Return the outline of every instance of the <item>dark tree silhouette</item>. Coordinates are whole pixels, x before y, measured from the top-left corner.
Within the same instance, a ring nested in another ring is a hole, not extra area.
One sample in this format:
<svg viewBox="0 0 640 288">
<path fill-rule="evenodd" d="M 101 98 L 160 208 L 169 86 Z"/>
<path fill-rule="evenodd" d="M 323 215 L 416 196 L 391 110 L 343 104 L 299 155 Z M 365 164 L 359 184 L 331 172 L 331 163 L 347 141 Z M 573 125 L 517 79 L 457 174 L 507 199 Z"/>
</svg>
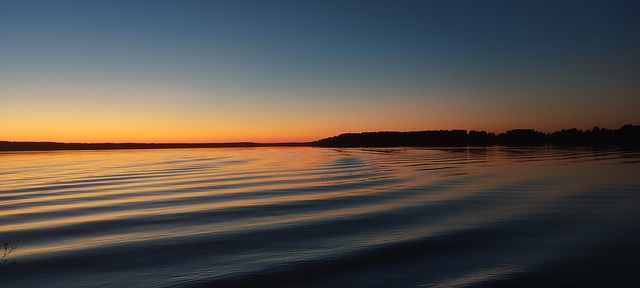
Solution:
<svg viewBox="0 0 640 288">
<path fill-rule="evenodd" d="M 485 146 L 494 145 L 517 146 L 553 145 L 564 146 L 605 146 L 612 145 L 630 147 L 640 147 L 640 126 L 626 125 L 617 130 L 602 129 L 596 126 L 592 130 L 582 131 L 575 128 L 555 132 L 547 134 L 531 129 L 514 129 L 498 135 L 481 131 L 447 130 L 408 132 L 378 132 L 348 133 L 319 140 L 310 144 L 315 146 L 326 147 L 383 147 L 406 146 Z"/>
<path fill-rule="evenodd" d="M 592 130 L 581 131 L 575 128 L 555 132 L 547 134 L 531 129 L 517 129 L 498 134 L 490 133 L 483 131 L 447 130 L 414 131 L 410 132 L 394 132 L 390 131 L 380 132 L 346 133 L 312 142 L 296 143 L 259 143 L 247 142 L 225 143 L 68 143 L 46 142 L 22 142 L 0 141 L 0 151 L 32 151 L 55 150 L 95 150 L 118 149 L 148 149 L 249 147 L 296 146 L 340 147 L 396 147 L 401 146 L 414 147 L 457 146 L 486 146 L 495 145 L 518 146 L 552 145 L 565 146 L 609 146 L 640 147 L 640 126 L 624 125 L 620 129 L 612 130 L 595 126 Z"/>
</svg>

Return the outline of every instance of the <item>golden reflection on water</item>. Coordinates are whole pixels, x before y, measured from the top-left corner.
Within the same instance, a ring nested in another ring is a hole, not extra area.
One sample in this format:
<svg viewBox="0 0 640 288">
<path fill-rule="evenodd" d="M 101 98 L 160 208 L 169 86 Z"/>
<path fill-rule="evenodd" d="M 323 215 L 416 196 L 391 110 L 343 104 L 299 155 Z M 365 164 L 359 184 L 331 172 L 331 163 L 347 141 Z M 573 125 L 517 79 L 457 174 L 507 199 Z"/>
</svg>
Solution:
<svg viewBox="0 0 640 288">
<path fill-rule="evenodd" d="M 624 158 L 615 153 L 572 150 L 491 147 L 486 148 L 416 149 L 355 149 L 265 148 L 149 150 L 108 151 L 68 151 L 0 154 L 0 217 L 8 220 L 0 224 L 2 233 L 37 233 L 92 223 L 141 219 L 177 215 L 193 215 L 238 209 L 274 209 L 274 212 L 231 219 L 215 218 L 199 223 L 170 224 L 174 226 L 122 227 L 118 231 L 66 237 L 60 236 L 53 242 L 19 239 L 21 256 L 87 249 L 117 244 L 142 242 L 162 238 L 175 238 L 206 234 L 227 233 L 278 226 L 328 221 L 388 213 L 401 215 L 416 208 L 428 209 L 440 203 L 465 203 L 470 209 L 434 222 L 425 222 L 416 226 L 394 228 L 383 234 L 369 235 L 365 233 L 356 241 L 362 245 L 375 245 L 445 233 L 453 228 L 470 227 L 484 223 L 510 219 L 531 213 L 541 213 L 551 204 L 567 195 L 589 189 L 637 180 L 637 169 L 607 169 Z M 305 207 L 289 214 L 286 209 L 297 205 Z M 476 207 L 495 207 L 482 210 Z"/>
</svg>

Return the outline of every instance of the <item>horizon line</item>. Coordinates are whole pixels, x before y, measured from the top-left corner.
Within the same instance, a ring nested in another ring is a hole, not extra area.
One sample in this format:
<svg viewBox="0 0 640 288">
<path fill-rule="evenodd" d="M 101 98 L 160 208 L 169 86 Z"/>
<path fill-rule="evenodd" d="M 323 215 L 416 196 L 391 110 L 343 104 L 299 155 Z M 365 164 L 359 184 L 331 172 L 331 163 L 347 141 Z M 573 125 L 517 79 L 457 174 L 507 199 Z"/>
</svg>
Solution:
<svg viewBox="0 0 640 288">
<path fill-rule="evenodd" d="M 436 131 L 464 131 L 467 133 L 474 131 L 479 132 L 484 132 L 497 135 L 506 133 L 510 131 L 526 130 L 530 130 L 542 133 L 548 135 L 558 132 L 565 131 L 574 130 L 586 132 L 591 131 L 596 128 L 604 130 L 617 130 L 615 129 L 603 128 L 596 125 L 589 129 L 584 130 L 573 128 L 563 129 L 551 132 L 544 132 L 531 128 L 520 128 L 510 129 L 503 132 L 489 132 L 485 130 L 449 129 L 414 130 L 401 131 L 397 130 L 384 130 L 372 131 L 350 132 L 346 132 L 331 136 L 309 141 L 288 141 L 266 142 L 242 141 L 208 142 L 134 142 L 130 141 L 122 142 L 114 142 L 110 141 L 102 142 L 76 142 L 54 141 L 47 140 L 37 141 L 7 140 L 0 139 L 0 143 L 16 143 L 49 144 L 76 145 L 183 145 L 187 146 L 194 145 L 212 145 L 219 146 L 224 145 L 235 146 L 246 145 L 267 146 L 271 145 L 275 146 L 290 145 L 309 145 L 324 139 L 347 134 L 385 133 L 410 133 Z M 627 126 L 636 126 L 632 124 L 624 124 L 617 129 Z"/>
</svg>

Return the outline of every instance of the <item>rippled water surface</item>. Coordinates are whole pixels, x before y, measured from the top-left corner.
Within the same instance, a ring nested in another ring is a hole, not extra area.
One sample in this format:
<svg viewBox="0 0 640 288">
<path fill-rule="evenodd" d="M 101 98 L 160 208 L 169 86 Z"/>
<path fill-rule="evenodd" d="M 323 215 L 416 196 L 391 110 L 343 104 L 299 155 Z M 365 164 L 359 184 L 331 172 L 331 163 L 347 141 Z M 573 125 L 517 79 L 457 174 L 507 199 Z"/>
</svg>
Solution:
<svg viewBox="0 0 640 288">
<path fill-rule="evenodd" d="M 0 265 L 1 287 L 283 287 L 362 287 L 591 286 L 632 287 L 640 283 L 640 152 L 636 150 L 573 148 L 455 148 L 339 149 L 278 147 L 262 148 L 36 152 L 0 153 L 0 241 L 19 246 Z"/>
</svg>

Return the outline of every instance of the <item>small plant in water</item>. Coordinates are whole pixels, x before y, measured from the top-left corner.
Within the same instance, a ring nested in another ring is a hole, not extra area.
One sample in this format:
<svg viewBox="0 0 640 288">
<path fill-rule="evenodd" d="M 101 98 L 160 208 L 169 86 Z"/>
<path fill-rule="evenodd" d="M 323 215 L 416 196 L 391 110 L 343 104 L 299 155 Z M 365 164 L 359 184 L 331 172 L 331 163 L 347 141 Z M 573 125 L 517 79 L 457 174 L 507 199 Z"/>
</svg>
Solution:
<svg viewBox="0 0 640 288">
<path fill-rule="evenodd" d="M 17 246 L 13 245 L 9 245 L 9 244 L 5 242 L 3 246 L 4 248 L 4 250 L 1 256 L 0 255 L 0 260 L 2 264 L 6 263 L 8 261 L 8 257 L 16 248 L 17 250 Z"/>
</svg>

